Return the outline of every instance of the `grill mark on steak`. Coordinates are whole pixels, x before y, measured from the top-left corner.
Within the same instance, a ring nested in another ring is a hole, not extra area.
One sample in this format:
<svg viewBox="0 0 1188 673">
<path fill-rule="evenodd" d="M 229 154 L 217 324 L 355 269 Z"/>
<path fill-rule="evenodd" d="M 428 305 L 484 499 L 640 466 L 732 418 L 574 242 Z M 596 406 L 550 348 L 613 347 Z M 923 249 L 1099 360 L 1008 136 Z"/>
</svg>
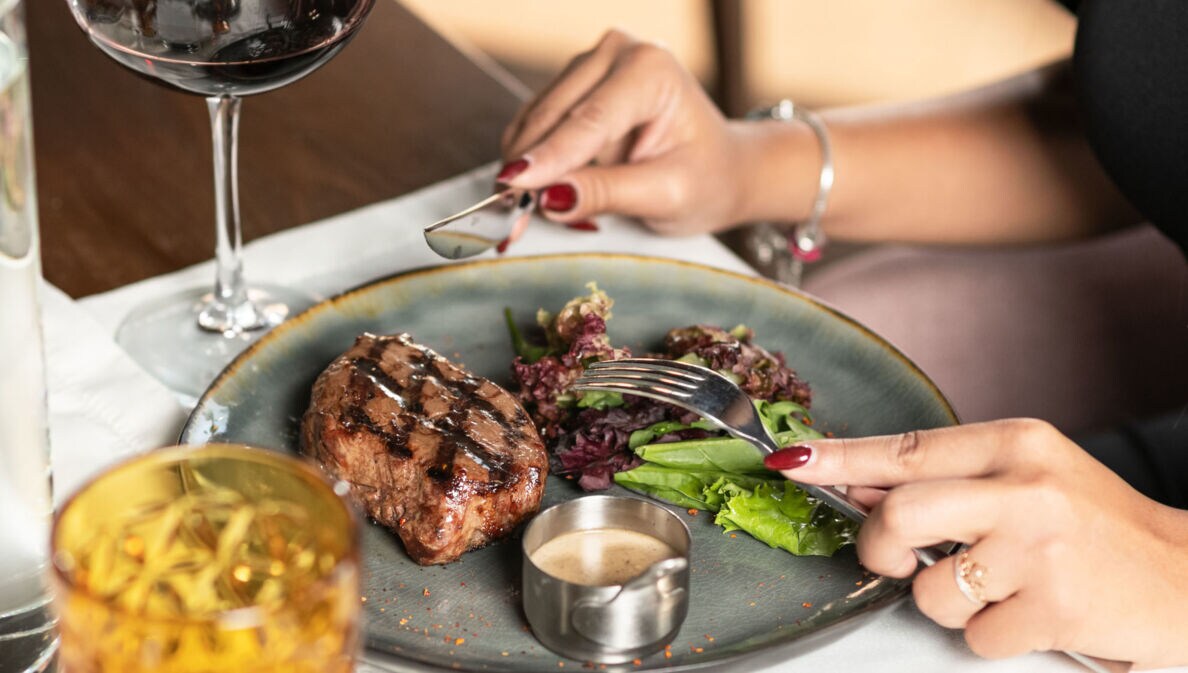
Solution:
<svg viewBox="0 0 1188 673">
<path fill-rule="evenodd" d="M 399 419 L 391 419 L 389 423 L 391 430 L 383 428 L 370 417 L 362 406 L 356 404 L 345 408 L 344 427 L 351 432 L 367 431 L 382 439 L 391 454 L 403 457 L 410 457 L 411 453 L 407 447 L 408 435 L 399 424 Z M 403 406 L 403 401 L 395 391 L 400 389 L 398 383 L 384 372 L 375 360 L 368 358 L 357 358 L 351 361 L 353 375 L 363 377 L 388 397 Z M 362 386 L 357 386 L 357 398 L 373 399 L 374 391 Z"/>
<path fill-rule="evenodd" d="M 381 369 L 375 355 L 355 359 L 351 362 L 357 374 L 361 374 L 371 382 L 376 385 L 379 390 L 403 408 L 405 403 L 403 399 L 397 392 L 401 387 L 398 382 Z"/>
<path fill-rule="evenodd" d="M 407 447 L 408 434 L 396 425 L 396 421 L 391 421 L 392 431 L 382 428 L 370 418 L 364 409 L 358 406 L 347 408 L 343 426 L 353 433 L 362 430 L 369 432 L 382 439 L 391 454 L 403 457 L 410 457 L 411 453 Z"/>
<path fill-rule="evenodd" d="M 455 460 L 458 449 L 465 451 L 473 461 L 492 473 L 488 488 L 500 488 L 503 481 L 515 482 L 518 478 L 507 471 L 506 461 L 486 450 L 465 433 L 463 425 L 471 411 L 477 411 L 503 426 L 502 439 L 510 444 L 523 438 L 523 434 L 518 431 L 512 432 L 496 408 L 476 393 L 481 383 L 469 375 L 456 381 L 443 376 L 433 376 L 433 381 L 451 395 L 454 401 L 447 414 L 439 420 L 425 420 L 422 403 L 425 382 L 432 376 L 428 367 L 434 363 L 430 354 L 422 350 L 408 362 L 412 371 L 409 378 L 408 391 L 409 403 L 393 392 L 402 386 L 382 370 L 377 360 L 382 357 L 382 342 L 377 342 L 367 357 L 352 359 L 351 364 L 355 373 L 363 375 L 387 395 L 395 400 L 421 422 L 428 422 L 444 439 L 439 445 L 435 465 L 427 470 L 428 475 L 439 481 L 448 482 L 453 478 Z"/>
<path fill-rule="evenodd" d="M 398 532 L 411 556 L 420 563 L 447 563 L 465 551 L 504 535 L 538 508 L 547 472 L 547 456 L 531 420 L 515 398 L 491 382 L 468 373 L 405 335 L 386 337 L 363 335 L 318 378 L 302 426 L 303 450 L 317 457 L 327 470 L 348 481 L 373 518 Z M 376 440 L 385 448 L 383 455 L 373 453 Z"/>
</svg>

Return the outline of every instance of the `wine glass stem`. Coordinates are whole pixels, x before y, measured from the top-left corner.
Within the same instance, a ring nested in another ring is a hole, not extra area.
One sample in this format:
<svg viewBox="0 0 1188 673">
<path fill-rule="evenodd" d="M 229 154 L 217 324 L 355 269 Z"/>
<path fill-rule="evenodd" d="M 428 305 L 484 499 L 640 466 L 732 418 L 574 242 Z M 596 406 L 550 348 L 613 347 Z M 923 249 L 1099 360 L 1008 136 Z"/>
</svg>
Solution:
<svg viewBox="0 0 1188 673">
<path fill-rule="evenodd" d="M 265 326 L 266 321 L 260 310 L 251 302 L 243 279 L 242 240 L 239 210 L 237 158 L 239 115 L 242 101 L 237 96 L 210 96 L 206 100 L 211 119 L 216 205 L 216 276 L 213 297 L 203 308 L 199 316 L 199 325 L 205 329 L 231 335 Z"/>
</svg>

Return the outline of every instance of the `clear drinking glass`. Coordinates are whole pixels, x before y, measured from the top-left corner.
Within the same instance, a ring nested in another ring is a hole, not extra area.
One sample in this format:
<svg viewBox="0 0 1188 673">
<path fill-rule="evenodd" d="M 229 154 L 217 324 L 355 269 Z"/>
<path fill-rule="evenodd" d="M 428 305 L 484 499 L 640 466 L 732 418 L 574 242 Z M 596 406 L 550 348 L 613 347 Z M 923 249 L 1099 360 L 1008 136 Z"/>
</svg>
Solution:
<svg viewBox="0 0 1188 673">
<path fill-rule="evenodd" d="M 271 90 L 298 80 L 331 59 L 360 28 L 375 0 L 67 0 L 77 21 L 99 49 L 128 68 L 168 86 L 206 97 L 212 127 L 216 208 L 215 285 L 159 300 L 134 310 L 117 331 L 117 341 L 149 371 L 173 389 L 187 396 L 198 396 L 231 358 L 270 328 L 315 299 L 303 293 L 274 286 L 246 286 L 243 275 L 237 179 L 237 140 L 241 97 Z"/>
<path fill-rule="evenodd" d="M 358 522 L 349 505 L 316 466 L 277 452 L 232 445 L 208 445 L 200 447 L 175 447 L 146 453 L 104 472 L 69 498 L 56 518 L 51 538 L 56 609 L 59 616 L 62 667 L 69 673 L 150 672 L 350 673 L 358 656 L 361 606 Z"/>
<path fill-rule="evenodd" d="M 44 580 L 49 526 L 52 515 L 47 413 L 42 337 L 37 292 L 41 275 L 32 147 L 23 0 L 0 0 L 0 673 L 48 670 L 57 643 Z"/>
</svg>

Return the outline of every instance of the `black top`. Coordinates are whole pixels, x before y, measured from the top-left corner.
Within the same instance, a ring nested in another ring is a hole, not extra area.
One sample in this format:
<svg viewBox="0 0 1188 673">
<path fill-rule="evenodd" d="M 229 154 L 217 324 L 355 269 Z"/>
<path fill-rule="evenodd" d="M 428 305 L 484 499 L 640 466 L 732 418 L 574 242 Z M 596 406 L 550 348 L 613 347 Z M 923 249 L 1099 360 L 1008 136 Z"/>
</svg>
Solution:
<svg viewBox="0 0 1188 673">
<path fill-rule="evenodd" d="M 1072 65 L 1079 107 L 1091 146 L 1105 169 L 1121 191 L 1144 216 L 1176 242 L 1188 255 L 1188 0 L 1063 0 L 1079 17 Z"/>
<path fill-rule="evenodd" d="M 1188 256 L 1188 0 L 1060 0 L 1078 14 L 1078 25 L 1072 65 L 1078 105 L 1090 144 L 1104 168 L 1122 192 L 1145 217 L 1175 241 Z M 1174 507 L 1188 508 L 1188 455 L 1182 411 L 1162 418 L 1129 424 L 1116 431 L 1078 440 L 1083 447 L 1147 496 Z"/>
</svg>

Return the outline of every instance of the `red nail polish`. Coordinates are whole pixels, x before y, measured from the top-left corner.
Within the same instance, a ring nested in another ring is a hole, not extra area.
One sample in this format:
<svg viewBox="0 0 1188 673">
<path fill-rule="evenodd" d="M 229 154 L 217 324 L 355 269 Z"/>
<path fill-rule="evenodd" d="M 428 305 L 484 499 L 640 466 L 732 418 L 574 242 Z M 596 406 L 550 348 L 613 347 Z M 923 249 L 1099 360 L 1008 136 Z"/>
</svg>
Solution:
<svg viewBox="0 0 1188 673">
<path fill-rule="evenodd" d="M 767 468 L 774 470 L 785 470 L 798 468 L 808 463 L 812 456 L 812 448 L 808 446 L 799 445 L 782 449 L 765 457 L 764 463 Z"/>
<path fill-rule="evenodd" d="M 542 208 L 548 210 L 559 213 L 567 212 L 571 210 L 575 207 L 577 198 L 576 190 L 572 185 L 565 183 L 551 185 L 544 189 L 541 195 L 540 204 Z"/>
<path fill-rule="evenodd" d="M 496 247 L 496 252 L 500 254 L 505 253 L 508 248 L 510 244 L 510 238 L 504 238 Z"/>
<path fill-rule="evenodd" d="M 496 178 L 497 182 L 508 182 L 525 171 L 529 166 L 529 160 L 521 158 L 506 164 L 502 167 Z"/>
<path fill-rule="evenodd" d="M 821 259 L 822 255 L 822 251 L 819 247 L 808 251 L 801 250 L 798 246 L 790 246 L 790 251 L 793 256 L 804 262 L 809 263 L 815 262 Z"/>
<path fill-rule="evenodd" d="M 566 225 L 570 229 L 589 232 L 595 232 L 599 231 L 598 225 L 594 222 L 590 220 L 581 221 L 570 223 Z"/>
</svg>

